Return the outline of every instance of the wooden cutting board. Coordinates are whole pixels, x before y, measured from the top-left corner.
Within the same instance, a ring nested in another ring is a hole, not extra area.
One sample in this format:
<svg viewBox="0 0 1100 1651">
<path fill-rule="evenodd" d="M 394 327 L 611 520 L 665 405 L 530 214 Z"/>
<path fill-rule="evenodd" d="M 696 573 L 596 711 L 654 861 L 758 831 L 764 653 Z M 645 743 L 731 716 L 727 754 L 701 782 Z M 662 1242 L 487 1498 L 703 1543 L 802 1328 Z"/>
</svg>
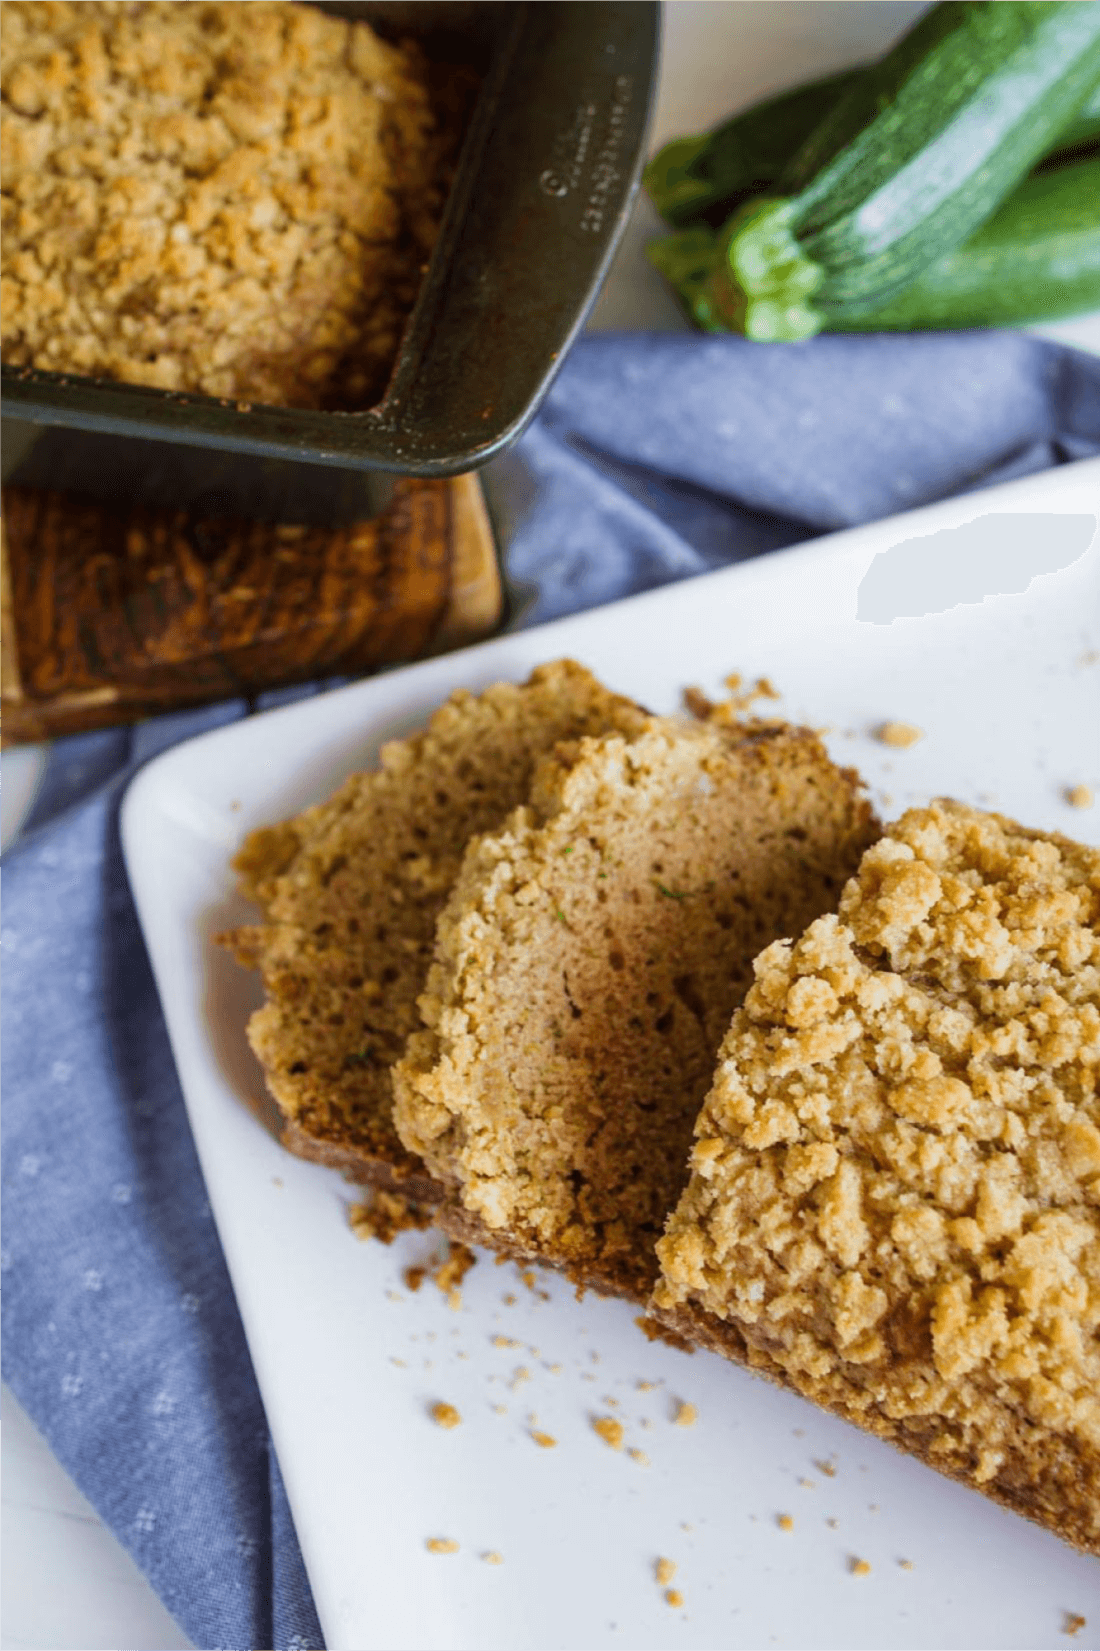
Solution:
<svg viewBox="0 0 1100 1651">
<path fill-rule="evenodd" d="M 108 726 L 183 707 L 260 692 L 320 677 L 360 674 L 479 639 L 496 628 L 502 614 L 502 589 L 496 550 L 480 484 L 475 474 L 440 480 L 398 479 L 384 486 L 389 498 L 375 514 L 362 513 L 382 495 L 310 466 L 306 498 L 285 485 L 285 466 L 265 490 L 263 474 L 248 476 L 244 496 L 270 516 L 272 500 L 297 519 L 275 520 L 233 513 L 243 494 L 237 469 L 229 486 L 215 456 L 192 453 L 188 461 L 206 485 L 177 488 L 185 504 L 165 505 L 144 483 L 126 488 L 124 475 L 100 487 L 90 475 L 98 453 L 85 454 L 83 468 L 67 463 L 72 445 L 30 467 L 21 466 L 3 492 L 2 642 L 2 737 L 6 745 Z M 63 476 L 66 487 L 41 486 L 45 474 Z"/>
</svg>

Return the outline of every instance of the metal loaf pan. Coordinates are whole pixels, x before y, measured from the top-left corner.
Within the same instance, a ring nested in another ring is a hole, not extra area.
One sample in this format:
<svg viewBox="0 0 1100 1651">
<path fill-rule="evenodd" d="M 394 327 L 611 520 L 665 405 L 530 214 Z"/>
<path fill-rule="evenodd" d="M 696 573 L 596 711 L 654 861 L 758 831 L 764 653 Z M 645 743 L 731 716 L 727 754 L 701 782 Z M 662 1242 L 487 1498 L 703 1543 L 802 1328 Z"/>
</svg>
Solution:
<svg viewBox="0 0 1100 1651">
<path fill-rule="evenodd" d="M 10 418 L 312 463 L 419 476 L 448 476 L 481 465 L 518 435 L 543 398 L 607 271 L 637 186 L 657 58 L 659 6 L 646 0 L 541 0 L 541 4 L 415 2 L 410 4 L 330 4 L 323 9 L 367 19 L 387 33 L 416 35 L 429 55 L 479 64 L 485 71 L 436 245 L 383 399 L 373 409 L 351 413 L 236 405 L 205 397 L 19 368 L 2 370 L 5 413 Z"/>
</svg>

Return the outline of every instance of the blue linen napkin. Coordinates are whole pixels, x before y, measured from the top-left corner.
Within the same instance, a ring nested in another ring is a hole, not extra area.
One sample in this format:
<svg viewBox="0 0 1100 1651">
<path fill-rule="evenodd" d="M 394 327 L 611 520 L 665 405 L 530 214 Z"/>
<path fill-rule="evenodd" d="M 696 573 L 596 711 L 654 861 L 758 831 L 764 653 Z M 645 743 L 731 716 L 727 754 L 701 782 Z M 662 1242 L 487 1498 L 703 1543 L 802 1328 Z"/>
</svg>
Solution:
<svg viewBox="0 0 1100 1651">
<path fill-rule="evenodd" d="M 6 858 L 3 921 L 4 1374 L 61 1461 L 143 1569 L 169 1610 L 198 1646 L 300 1651 L 323 1643 L 234 1299 L 208 1205 L 122 861 L 116 811 L 127 781 L 144 761 L 176 741 L 249 713 L 242 701 L 57 742 L 25 835 Z M 487 474 L 520 623 L 533 623 L 914 506 L 1100 452 L 1100 361 L 1020 334 L 819 337 L 802 345 L 762 346 L 731 338 L 593 335 L 574 350 L 534 426 Z M 326 685 L 265 698 L 260 708 Z"/>
</svg>

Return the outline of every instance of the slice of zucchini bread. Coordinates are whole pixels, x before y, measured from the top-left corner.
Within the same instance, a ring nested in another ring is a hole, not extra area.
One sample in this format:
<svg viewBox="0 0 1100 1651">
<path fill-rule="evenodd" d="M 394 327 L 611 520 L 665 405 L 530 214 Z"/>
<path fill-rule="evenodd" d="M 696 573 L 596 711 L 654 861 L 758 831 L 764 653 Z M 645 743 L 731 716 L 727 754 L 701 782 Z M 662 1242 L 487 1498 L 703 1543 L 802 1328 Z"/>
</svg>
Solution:
<svg viewBox="0 0 1100 1651">
<path fill-rule="evenodd" d="M 819 917 L 795 943 L 775 942 L 756 962 L 754 983 L 722 1047 L 715 1081 L 697 1123 L 690 1181 L 658 1247 L 662 1273 L 652 1309 L 667 1326 L 754 1368 L 1093 1552 L 1100 1545 L 1100 852 L 953 802 L 908 811 L 864 857 L 834 916 Z"/>
<path fill-rule="evenodd" d="M 545 760 L 536 777 L 530 805 L 472 844 L 439 923 L 435 962 L 421 1004 L 426 1023 L 394 1070 L 395 1120 L 404 1143 L 448 1189 L 438 1220 L 451 1234 L 563 1268 L 579 1282 L 644 1301 L 656 1277 L 655 1243 L 686 1179 L 692 1125 L 711 1080 L 717 1047 L 751 978 L 752 958 L 776 936 L 793 934 L 834 903 L 877 829 L 855 774 L 835 768 L 815 734 L 779 724 L 736 730 L 657 718 L 638 736 L 590 738 Z"/>
<path fill-rule="evenodd" d="M 430 965 L 436 921 L 471 835 L 499 824 L 527 795 L 536 761 L 560 740 L 615 728 L 634 733 L 648 722 L 646 713 L 569 660 L 538 667 L 525 685 L 497 684 L 479 696 L 461 690 L 436 712 L 424 732 L 383 746 L 379 769 L 350 777 L 330 799 L 277 826 L 252 833 L 234 861 L 244 892 L 264 907 L 266 922 L 224 937 L 242 964 L 260 969 L 267 1002 L 251 1017 L 248 1034 L 277 1107 L 276 1125 L 290 1151 L 351 1171 L 365 1182 L 427 1199 L 437 1194 L 416 1155 L 401 1144 L 393 1128 L 391 1066 L 419 1021 L 416 1004 Z"/>
</svg>

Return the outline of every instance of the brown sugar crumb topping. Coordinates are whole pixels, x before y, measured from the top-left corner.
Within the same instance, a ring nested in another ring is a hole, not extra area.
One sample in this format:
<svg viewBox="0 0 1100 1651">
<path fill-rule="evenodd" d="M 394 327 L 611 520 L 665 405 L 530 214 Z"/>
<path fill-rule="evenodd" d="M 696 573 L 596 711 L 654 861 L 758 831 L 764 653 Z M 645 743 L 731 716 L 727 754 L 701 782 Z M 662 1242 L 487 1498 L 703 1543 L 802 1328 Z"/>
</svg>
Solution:
<svg viewBox="0 0 1100 1651">
<path fill-rule="evenodd" d="M 593 1429 L 611 1448 L 618 1450 L 622 1448 L 625 1430 L 622 1422 L 614 1417 L 606 1416 L 594 1418 L 592 1422 Z"/>
<path fill-rule="evenodd" d="M 451 1554 L 459 1551 L 459 1543 L 451 1539 L 435 1537 L 427 1539 L 425 1545 L 428 1551 L 434 1554 Z"/>
<path fill-rule="evenodd" d="M 729 1321 L 803 1391 L 902 1442 L 918 1440 L 932 1459 L 984 1486 L 1008 1463 L 1046 1498 L 1052 1448 L 1081 1542 L 1100 1541 L 1100 1181 L 1100 852 L 953 803 L 909 811 L 864 857 L 834 916 L 817 919 L 798 941 L 773 943 L 757 960 L 753 985 L 720 1052 L 717 1079 L 698 1122 L 691 1181 L 659 1247 L 665 1277 L 655 1300 L 667 1308 L 689 1300 Z"/>
<path fill-rule="evenodd" d="M 461 1416 L 458 1410 L 449 1403 L 441 1401 L 432 1405 L 430 1413 L 433 1420 L 437 1425 L 446 1429 L 453 1429 L 461 1423 Z"/>
<path fill-rule="evenodd" d="M 875 730 L 875 737 L 882 743 L 892 747 L 902 749 L 910 747 L 924 738 L 924 732 L 917 726 L 899 721 L 886 721 Z"/>
<path fill-rule="evenodd" d="M 415 47 L 386 44 L 363 22 L 351 23 L 307 5 L 267 3 L 22 4 L 3 7 L 3 354 L 5 362 L 233 399 L 243 410 L 253 401 L 296 406 L 368 406 L 380 392 L 438 226 L 455 135 L 439 130 L 429 102 L 427 68 Z"/>
</svg>

